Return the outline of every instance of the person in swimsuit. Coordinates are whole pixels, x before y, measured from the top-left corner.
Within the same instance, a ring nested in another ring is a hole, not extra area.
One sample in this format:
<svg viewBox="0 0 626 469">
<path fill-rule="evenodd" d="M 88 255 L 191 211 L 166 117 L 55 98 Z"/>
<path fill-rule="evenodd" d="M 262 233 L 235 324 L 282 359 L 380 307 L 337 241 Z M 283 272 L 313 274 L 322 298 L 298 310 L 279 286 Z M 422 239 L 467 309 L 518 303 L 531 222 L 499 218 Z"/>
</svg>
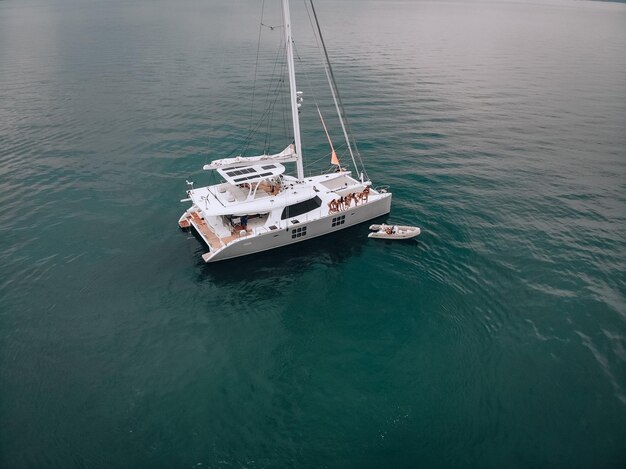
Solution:
<svg viewBox="0 0 626 469">
<path fill-rule="evenodd" d="M 365 201 L 363 202 L 368 202 L 368 198 L 370 190 L 369 186 L 366 186 L 363 190 L 362 195 L 362 199 Z"/>
<path fill-rule="evenodd" d="M 337 212 L 338 210 L 337 201 L 334 199 L 328 203 L 329 211 L 329 213 Z"/>
</svg>

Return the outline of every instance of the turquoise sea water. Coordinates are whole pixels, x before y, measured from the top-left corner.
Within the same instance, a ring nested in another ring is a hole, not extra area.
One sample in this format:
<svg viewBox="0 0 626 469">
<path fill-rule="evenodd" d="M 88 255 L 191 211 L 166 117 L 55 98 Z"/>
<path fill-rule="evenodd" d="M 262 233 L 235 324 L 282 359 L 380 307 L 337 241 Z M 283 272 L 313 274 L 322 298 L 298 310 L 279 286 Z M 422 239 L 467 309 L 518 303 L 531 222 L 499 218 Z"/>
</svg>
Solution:
<svg viewBox="0 0 626 469">
<path fill-rule="evenodd" d="M 366 226 L 239 261 L 205 266 L 199 240 L 177 229 L 187 178 L 208 184 L 201 165 L 240 148 L 255 109 L 263 109 L 275 48 L 260 54 L 255 103 L 251 108 L 261 1 L 138 1 L 4 0 L 0 10 L 0 467 L 624 467 L 626 456 L 626 5 L 614 3 L 575 1 L 528 2 L 318 1 L 317 7 L 349 117 L 373 183 L 390 185 L 394 195 L 390 220 L 423 227 L 419 242 L 393 243 L 368 240 Z M 314 60 L 300 67 L 299 84 L 322 84 L 303 2 L 292 2 L 297 49 Z M 303 141 L 311 163 L 328 152 L 309 93 L 305 91 Z M 277 130 L 270 149 L 280 151 L 285 141 Z M 264 23 L 278 25 L 268 0 Z M 278 37 L 264 27 L 262 37 L 276 46 Z M 247 154 L 264 148 L 260 135 Z M 324 161 L 307 168 L 318 172 Z"/>
</svg>

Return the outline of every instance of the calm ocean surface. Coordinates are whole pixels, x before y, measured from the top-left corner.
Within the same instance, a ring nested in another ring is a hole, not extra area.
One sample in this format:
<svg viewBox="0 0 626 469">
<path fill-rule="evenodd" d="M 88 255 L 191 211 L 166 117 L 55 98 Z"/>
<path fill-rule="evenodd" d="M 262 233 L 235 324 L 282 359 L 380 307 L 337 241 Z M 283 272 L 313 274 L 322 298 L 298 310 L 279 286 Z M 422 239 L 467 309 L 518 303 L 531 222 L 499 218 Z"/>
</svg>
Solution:
<svg viewBox="0 0 626 469">
<path fill-rule="evenodd" d="M 3 0 L 0 11 L 0 468 L 275 467 L 625 467 L 626 463 L 626 4 L 563 0 L 547 2 L 445 1 L 318 1 L 317 8 L 344 101 L 369 174 L 375 185 L 389 184 L 394 194 L 390 220 L 423 227 L 419 242 L 393 243 L 368 240 L 366 225 L 271 253 L 206 266 L 199 257 L 205 250 L 195 237 L 176 228 L 189 176 L 199 185 L 210 183 L 202 164 L 240 149 L 255 109 L 262 110 L 281 29 L 262 28 L 262 39 L 271 46 L 260 54 L 254 105 L 252 99 L 261 1 L 209 0 Z M 318 172 L 328 151 L 307 84 L 324 85 L 304 3 L 292 4 L 296 43 L 303 61 L 298 78 L 305 95 L 302 120 L 307 171 Z M 267 0 L 264 23 L 278 25 L 275 6 Z M 269 149 L 280 151 L 287 142 L 278 129 Z M 250 144 L 248 155 L 263 149 L 264 135 Z M 337 142 L 340 135 L 328 109 L 328 119 Z"/>
</svg>

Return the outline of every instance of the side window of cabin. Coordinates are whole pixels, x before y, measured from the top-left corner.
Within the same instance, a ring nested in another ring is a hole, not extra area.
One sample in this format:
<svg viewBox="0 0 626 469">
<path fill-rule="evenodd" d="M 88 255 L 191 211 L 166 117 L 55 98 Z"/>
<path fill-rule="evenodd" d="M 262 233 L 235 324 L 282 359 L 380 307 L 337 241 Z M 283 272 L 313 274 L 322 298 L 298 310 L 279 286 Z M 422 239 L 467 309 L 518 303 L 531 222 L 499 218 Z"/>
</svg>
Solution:
<svg viewBox="0 0 626 469">
<path fill-rule="evenodd" d="M 300 215 L 309 212 L 318 208 L 321 206 L 321 200 L 317 195 L 314 198 L 301 202 L 285 207 L 282 213 L 281 218 L 282 220 Z"/>
<path fill-rule="evenodd" d="M 336 217 L 332 218 L 332 225 L 330 226 L 334 227 L 345 223 L 345 215 L 343 215 Z"/>
<path fill-rule="evenodd" d="M 292 239 L 298 238 L 301 237 L 306 236 L 307 232 L 307 228 L 306 226 L 304 227 L 299 227 L 295 229 L 292 230 Z"/>
</svg>

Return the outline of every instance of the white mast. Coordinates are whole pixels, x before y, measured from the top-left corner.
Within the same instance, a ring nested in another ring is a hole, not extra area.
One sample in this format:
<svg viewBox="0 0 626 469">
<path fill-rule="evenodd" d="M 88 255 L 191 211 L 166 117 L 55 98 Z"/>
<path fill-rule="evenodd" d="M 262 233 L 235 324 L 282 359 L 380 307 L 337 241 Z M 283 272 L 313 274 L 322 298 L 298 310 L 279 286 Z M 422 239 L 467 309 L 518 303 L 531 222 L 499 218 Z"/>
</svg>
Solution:
<svg viewBox="0 0 626 469">
<path fill-rule="evenodd" d="M 297 158 L 296 164 L 297 168 L 297 176 L 299 181 L 304 180 L 304 174 L 302 160 L 302 153 L 299 122 L 296 85 L 293 52 L 293 43 L 291 31 L 291 21 L 290 17 L 289 4 L 288 0 L 282 0 L 283 10 L 283 19 L 285 35 L 288 70 L 290 87 L 290 91 L 292 115 L 294 136 Z"/>
</svg>

